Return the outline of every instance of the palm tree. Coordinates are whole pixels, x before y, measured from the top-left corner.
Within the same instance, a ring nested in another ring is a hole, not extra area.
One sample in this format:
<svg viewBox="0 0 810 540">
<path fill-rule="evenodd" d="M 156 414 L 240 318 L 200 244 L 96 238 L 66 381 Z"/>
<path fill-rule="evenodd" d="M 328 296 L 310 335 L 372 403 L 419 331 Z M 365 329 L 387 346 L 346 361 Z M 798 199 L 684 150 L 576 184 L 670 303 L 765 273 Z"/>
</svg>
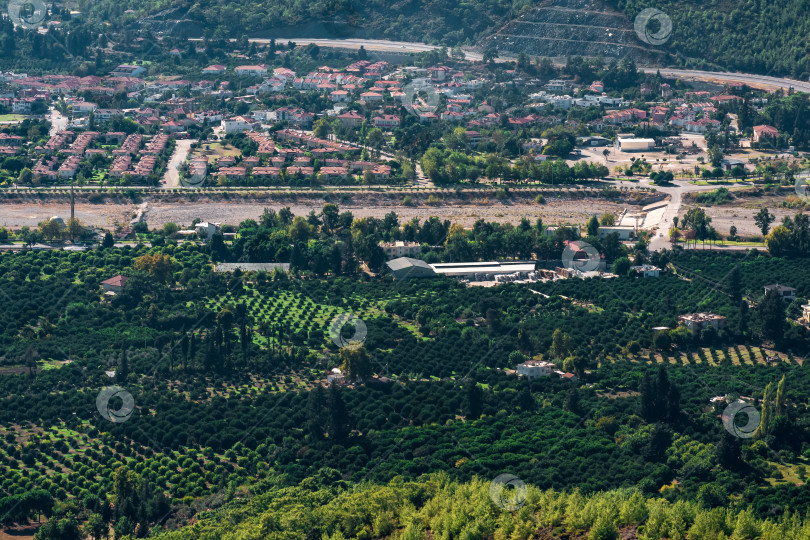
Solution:
<svg viewBox="0 0 810 540">
<path fill-rule="evenodd" d="M 605 159 L 606 163 L 608 162 L 608 157 L 610 153 L 610 149 L 606 148 L 602 151 L 602 153 Z"/>
</svg>

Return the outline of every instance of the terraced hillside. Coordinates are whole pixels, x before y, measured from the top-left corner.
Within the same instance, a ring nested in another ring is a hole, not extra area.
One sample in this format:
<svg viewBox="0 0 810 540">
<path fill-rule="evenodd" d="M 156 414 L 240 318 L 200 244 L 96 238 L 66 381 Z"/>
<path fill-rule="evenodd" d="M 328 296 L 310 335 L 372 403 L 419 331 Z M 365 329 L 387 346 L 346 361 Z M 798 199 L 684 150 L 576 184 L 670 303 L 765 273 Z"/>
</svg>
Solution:
<svg viewBox="0 0 810 540">
<path fill-rule="evenodd" d="M 545 0 L 531 10 L 504 25 L 482 42 L 482 47 L 495 46 L 500 53 L 515 54 L 522 53 L 552 57 L 562 57 L 573 55 L 613 58 L 629 57 L 635 60 L 651 61 L 662 57 L 662 53 L 640 40 L 636 34 L 632 20 L 603 0 Z"/>
</svg>

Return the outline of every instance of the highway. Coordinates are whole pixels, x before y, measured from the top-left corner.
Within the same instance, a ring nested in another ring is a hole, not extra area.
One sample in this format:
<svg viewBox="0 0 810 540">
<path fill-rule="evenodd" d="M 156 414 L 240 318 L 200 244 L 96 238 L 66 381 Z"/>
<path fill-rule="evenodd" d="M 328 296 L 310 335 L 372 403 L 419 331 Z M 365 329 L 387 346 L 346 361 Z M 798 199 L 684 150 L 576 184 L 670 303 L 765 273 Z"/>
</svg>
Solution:
<svg viewBox="0 0 810 540">
<path fill-rule="evenodd" d="M 719 72 L 650 67 L 641 69 L 648 73 L 654 73 L 659 70 L 662 75 L 669 77 L 707 81 L 732 82 L 738 82 L 753 86 L 762 87 L 772 90 L 779 88 L 786 90 L 792 88 L 797 91 L 810 93 L 810 82 L 805 82 L 792 79 L 752 74 Z M 291 41 L 299 45 L 306 45 L 312 43 L 322 47 L 332 47 L 352 49 L 358 49 L 362 46 L 368 51 L 412 53 L 418 53 L 438 49 L 438 46 L 423 43 L 381 40 L 359 39 L 326 39 L 304 38 L 284 38 L 276 40 L 281 43 Z M 481 53 L 467 48 L 463 48 L 466 58 L 470 60 L 482 60 Z M 261 43 L 268 43 L 271 39 L 250 39 L 250 41 Z M 503 57 L 498 60 L 514 60 L 511 58 Z"/>
</svg>

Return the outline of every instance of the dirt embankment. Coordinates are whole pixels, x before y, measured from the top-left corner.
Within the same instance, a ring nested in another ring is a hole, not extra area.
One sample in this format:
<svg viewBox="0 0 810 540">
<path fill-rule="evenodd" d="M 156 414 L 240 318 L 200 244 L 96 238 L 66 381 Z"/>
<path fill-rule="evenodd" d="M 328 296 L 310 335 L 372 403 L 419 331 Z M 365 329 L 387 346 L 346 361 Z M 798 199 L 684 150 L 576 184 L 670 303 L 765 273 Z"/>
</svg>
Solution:
<svg viewBox="0 0 810 540">
<path fill-rule="evenodd" d="M 573 190 L 543 191 L 544 202 L 536 202 L 537 192 L 515 192 L 499 200 L 494 191 L 425 193 L 379 192 L 349 193 L 305 193 L 259 192 L 243 194 L 194 194 L 152 193 L 137 197 L 111 196 L 91 202 L 86 196 L 78 197 L 74 215 L 86 225 L 105 228 L 128 224 L 143 201 L 148 203 L 145 219 L 153 228 L 169 221 L 188 226 L 195 218 L 209 221 L 236 225 L 246 219 L 258 219 L 265 208 L 279 209 L 288 205 L 295 215 L 305 215 L 312 210 L 319 212 L 326 203 L 335 203 L 344 211 L 350 211 L 356 217 L 382 217 L 393 210 L 403 222 L 415 217 L 421 221 L 434 215 L 470 227 L 477 219 L 516 223 L 525 217 L 533 223 L 539 216 L 546 223 L 584 223 L 591 215 L 619 211 L 639 202 L 626 193 L 605 199 L 597 190 Z M 55 215 L 67 218 L 70 212 L 69 196 L 59 197 L 26 197 L 6 198 L 0 201 L 0 226 L 16 229 L 25 226 L 34 227 L 43 220 Z"/>
</svg>

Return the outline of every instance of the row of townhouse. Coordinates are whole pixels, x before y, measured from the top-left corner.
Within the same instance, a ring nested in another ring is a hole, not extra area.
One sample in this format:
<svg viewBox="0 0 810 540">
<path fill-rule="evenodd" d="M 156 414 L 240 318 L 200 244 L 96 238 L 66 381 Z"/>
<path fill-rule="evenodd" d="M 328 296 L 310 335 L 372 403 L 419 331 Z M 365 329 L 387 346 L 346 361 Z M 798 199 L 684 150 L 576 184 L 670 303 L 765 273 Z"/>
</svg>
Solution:
<svg viewBox="0 0 810 540">
<path fill-rule="evenodd" d="M 58 170 L 59 178 L 64 179 L 71 179 L 75 177 L 78 167 L 82 160 L 81 155 L 71 155 L 61 164 Z"/>
<path fill-rule="evenodd" d="M 129 134 L 123 143 L 120 148 L 114 150 L 113 153 L 115 155 L 133 155 L 137 153 L 140 148 L 142 142 L 143 136 L 139 134 Z"/>
<path fill-rule="evenodd" d="M 132 161 L 132 156 L 128 154 L 122 154 L 115 157 L 111 165 L 109 170 L 109 174 L 111 177 L 118 178 L 122 177 L 129 169 Z"/>
<path fill-rule="evenodd" d="M 147 155 L 156 156 L 164 151 L 167 145 L 169 140 L 169 136 L 165 134 L 156 134 L 151 140 L 142 154 Z"/>
<path fill-rule="evenodd" d="M 56 168 L 59 163 L 57 157 L 45 157 L 43 156 L 34 166 L 32 170 L 33 175 L 38 178 L 42 178 L 51 180 L 55 180 L 57 176 Z"/>
<path fill-rule="evenodd" d="M 73 131 L 62 130 L 53 135 L 46 143 L 44 146 L 39 146 L 35 148 L 35 152 L 41 154 L 52 154 L 59 151 L 72 141 L 75 134 Z"/>
<path fill-rule="evenodd" d="M 66 151 L 67 153 L 79 156 L 83 155 L 87 147 L 100 133 L 93 131 L 87 131 L 79 134 L 70 146 Z"/>
<path fill-rule="evenodd" d="M 157 161 L 156 155 L 144 155 L 139 161 L 132 172 L 133 176 L 143 178 L 149 175 L 154 171 Z"/>
</svg>

